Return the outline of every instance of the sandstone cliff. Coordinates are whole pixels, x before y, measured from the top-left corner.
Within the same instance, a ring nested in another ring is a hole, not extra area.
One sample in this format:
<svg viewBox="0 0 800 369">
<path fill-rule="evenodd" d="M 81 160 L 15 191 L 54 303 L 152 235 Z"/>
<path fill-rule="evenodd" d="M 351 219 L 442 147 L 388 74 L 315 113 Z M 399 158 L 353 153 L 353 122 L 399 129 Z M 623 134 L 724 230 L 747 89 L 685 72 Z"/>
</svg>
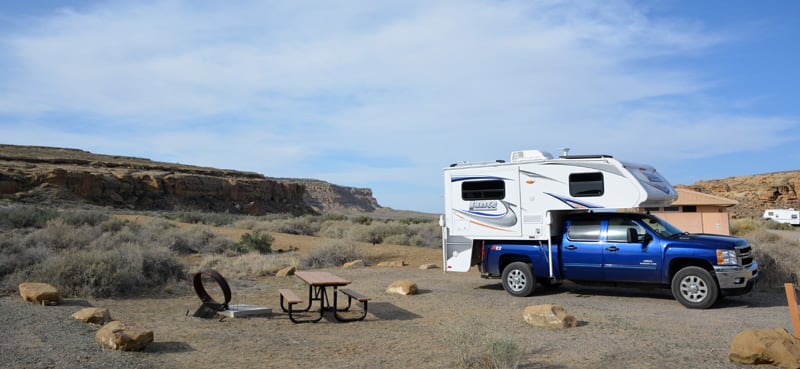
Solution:
<svg viewBox="0 0 800 369">
<path fill-rule="evenodd" d="M 64 201 L 91 203 L 97 205 L 146 210 L 191 210 L 238 213 L 257 215 L 272 213 L 308 214 L 336 209 L 356 208 L 367 212 L 380 208 L 368 189 L 354 189 L 314 180 L 294 180 L 269 178 L 257 173 L 157 162 L 140 158 L 94 154 L 76 149 L 7 145 L 0 145 L 0 197 L 13 200 L 52 203 Z"/>
<path fill-rule="evenodd" d="M 690 189 L 696 191 L 736 200 L 739 204 L 731 208 L 730 212 L 733 217 L 753 217 L 760 218 L 763 214 L 764 210 L 770 208 L 791 208 L 800 209 L 800 199 L 797 194 L 800 189 L 800 171 L 786 171 L 748 176 L 730 177 L 722 179 L 702 180 L 690 185 L 675 186 Z"/>
</svg>

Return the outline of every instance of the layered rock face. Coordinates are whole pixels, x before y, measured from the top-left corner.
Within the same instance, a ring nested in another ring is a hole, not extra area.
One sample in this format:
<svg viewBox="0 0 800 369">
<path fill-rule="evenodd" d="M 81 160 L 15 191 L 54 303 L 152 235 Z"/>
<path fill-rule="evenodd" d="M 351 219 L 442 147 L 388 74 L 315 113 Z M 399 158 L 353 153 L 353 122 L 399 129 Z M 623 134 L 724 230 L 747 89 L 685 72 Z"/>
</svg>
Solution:
<svg viewBox="0 0 800 369">
<path fill-rule="evenodd" d="M 800 198 L 797 193 L 800 189 L 800 171 L 786 171 L 748 176 L 732 177 L 721 179 L 699 181 L 687 186 L 677 186 L 704 193 L 736 200 L 740 203 L 729 210 L 733 217 L 761 217 L 765 209 L 776 208 L 791 208 L 800 209 Z"/>
<path fill-rule="evenodd" d="M 371 188 L 358 188 L 341 186 L 318 180 L 310 179 L 279 179 L 288 183 L 300 184 L 305 187 L 306 191 L 304 198 L 305 203 L 310 206 L 316 211 L 320 213 L 324 213 L 335 212 L 340 213 L 347 212 L 354 209 L 363 212 L 372 212 L 381 208 L 373 196 Z"/>
<path fill-rule="evenodd" d="M 93 154 L 83 150 L 28 146 L 0 145 L 0 197 L 21 200 L 44 202 L 75 201 L 98 205 L 147 210 L 191 210 L 238 213 L 257 215 L 272 213 L 310 214 L 340 207 L 359 207 L 366 212 L 379 208 L 369 189 L 353 189 L 313 180 L 285 180 L 270 178 L 256 173 L 156 162 L 147 159 Z M 307 184 L 317 192 L 307 191 Z"/>
</svg>

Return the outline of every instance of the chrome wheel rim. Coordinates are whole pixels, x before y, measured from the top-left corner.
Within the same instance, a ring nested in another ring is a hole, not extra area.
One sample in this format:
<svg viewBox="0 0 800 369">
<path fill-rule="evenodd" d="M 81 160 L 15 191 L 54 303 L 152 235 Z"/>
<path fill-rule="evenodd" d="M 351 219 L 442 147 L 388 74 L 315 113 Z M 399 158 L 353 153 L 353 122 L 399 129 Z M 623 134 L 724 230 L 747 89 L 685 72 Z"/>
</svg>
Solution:
<svg viewBox="0 0 800 369">
<path fill-rule="evenodd" d="M 527 280 L 524 274 L 521 270 L 515 269 L 510 272 L 507 277 L 507 284 L 511 290 L 517 292 L 523 290 L 527 284 Z"/>
<path fill-rule="evenodd" d="M 709 292 L 708 286 L 704 280 L 696 275 L 691 275 L 683 278 L 680 284 L 680 293 L 688 301 L 696 303 L 701 302 L 708 296 Z"/>
</svg>

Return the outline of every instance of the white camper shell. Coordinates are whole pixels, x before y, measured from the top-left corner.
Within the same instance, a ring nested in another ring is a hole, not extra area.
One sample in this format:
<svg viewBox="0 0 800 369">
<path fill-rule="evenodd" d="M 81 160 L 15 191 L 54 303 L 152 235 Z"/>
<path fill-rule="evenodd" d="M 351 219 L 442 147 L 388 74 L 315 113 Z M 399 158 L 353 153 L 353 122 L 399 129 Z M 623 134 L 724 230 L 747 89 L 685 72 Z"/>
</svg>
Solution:
<svg viewBox="0 0 800 369">
<path fill-rule="evenodd" d="M 800 226 L 800 211 L 796 210 L 793 207 L 788 209 L 768 209 L 764 211 L 763 217 L 764 219 L 776 221 L 776 222 L 790 224 L 794 226 Z"/>
<path fill-rule="evenodd" d="M 443 231 L 443 247 L 444 271 L 468 271 L 471 265 L 474 240 L 509 240 L 551 242 L 551 236 L 557 235 L 558 220 L 553 217 L 559 211 L 594 210 L 669 206 L 677 197 L 677 193 L 666 179 L 651 166 L 620 161 L 608 155 L 572 155 L 555 158 L 549 153 L 537 150 L 513 151 L 510 162 L 501 161 L 473 163 L 464 162 L 454 164 L 444 169 L 445 213 L 440 220 Z"/>
</svg>

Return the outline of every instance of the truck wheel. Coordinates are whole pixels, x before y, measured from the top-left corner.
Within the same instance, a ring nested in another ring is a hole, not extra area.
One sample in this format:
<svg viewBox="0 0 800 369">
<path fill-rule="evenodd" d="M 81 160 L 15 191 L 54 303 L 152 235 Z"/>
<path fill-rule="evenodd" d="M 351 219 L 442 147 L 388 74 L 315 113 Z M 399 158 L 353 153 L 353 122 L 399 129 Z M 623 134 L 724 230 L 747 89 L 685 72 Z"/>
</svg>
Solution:
<svg viewBox="0 0 800 369">
<path fill-rule="evenodd" d="M 524 262 L 514 262 L 505 267 L 502 274 L 502 283 L 505 290 L 512 295 L 520 297 L 525 297 L 529 296 L 533 293 L 536 282 L 536 280 L 533 275 L 530 265 Z"/>
<path fill-rule="evenodd" d="M 710 272 L 702 268 L 694 266 L 690 266 L 682 269 L 676 273 L 672 280 L 671 287 L 672 293 L 675 299 L 687 308 L 700 309 L 705 309 L 711 307 L 717 300 L 720 294 L 718 284 Z"/>
</svg>

